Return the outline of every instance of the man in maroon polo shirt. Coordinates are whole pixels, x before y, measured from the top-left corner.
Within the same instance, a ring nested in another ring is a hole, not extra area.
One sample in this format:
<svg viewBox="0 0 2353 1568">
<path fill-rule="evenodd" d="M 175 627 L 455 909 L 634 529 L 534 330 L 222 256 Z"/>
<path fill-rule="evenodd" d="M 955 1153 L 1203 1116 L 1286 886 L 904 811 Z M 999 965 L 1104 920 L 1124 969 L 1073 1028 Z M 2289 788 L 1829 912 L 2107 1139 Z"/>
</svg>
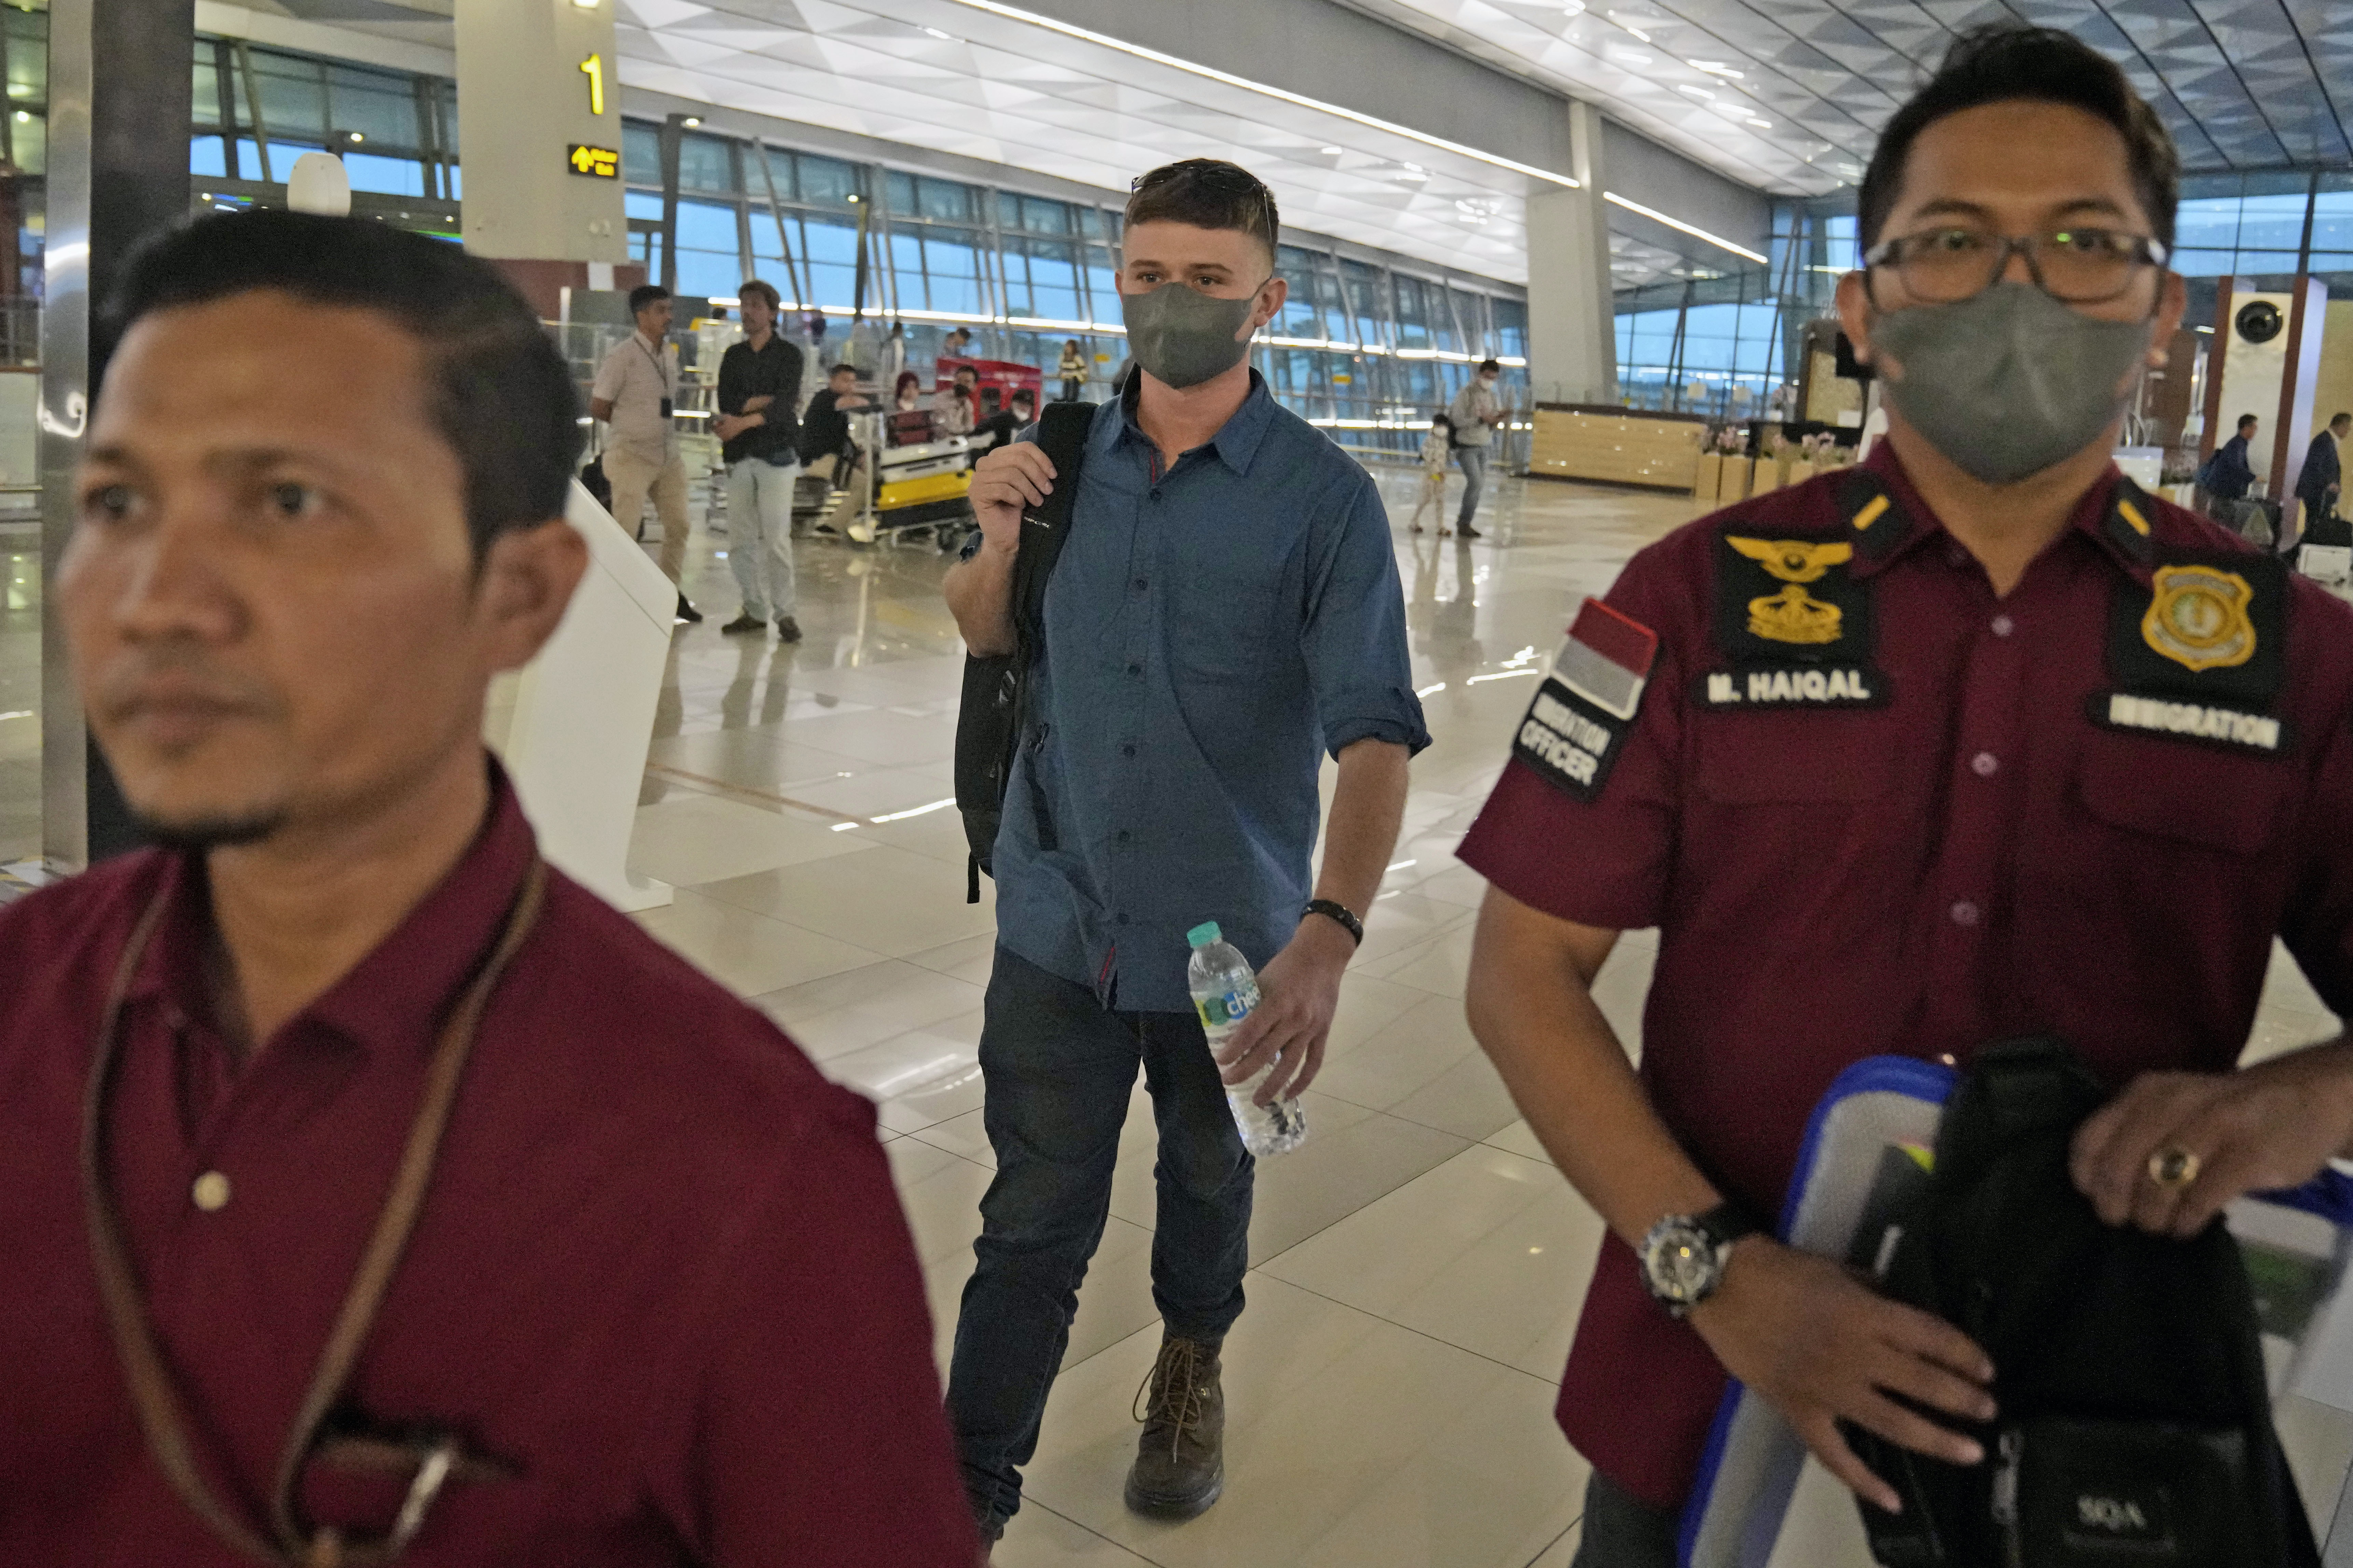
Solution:
<svg viewBox="0 0 2353 1568">
<path fill-rule="evenodd" d="M 2180 319 L 2183 285 L 2164 265 L 2175 209 L 2174 152 L 2114 65 L 2064 34 L 2017 28 L 1968 35 L 1887 131 L 1860 192 L 1865 268 L 1840 283 L 1842 324 L 1885 383 L 1888 437 L 1863 466 L 1693 523 L 1634 557 L 1602 605 L 1585 606 L 1461 857 L 1491 878 L 1467 987 L 1472 1025 L 1556 1162 L 1610 1226 L 1559 1396 L 1562 1427 L 1592 1463 L 1579 1568 L 1663 1566 L 1728 1372 L 1779 1408 L 1833 1474 L 1883 1507 L 1897 1500 L 1839 1437 L 1838 1419 L 1960 1464 L 1976 1446 L 1891 1397 L 1974 1420 L 1992 1415 L 1984 1352 L 1950 1325 L 1878 1298 L 1838 1268 L 1756 1233 L 1779 1211 L 1808 1114 L 1839 1070 L 1873 1053 L 1959 1061 L 1995 1039 L 2054 1032 L 2124 1092 L 2080 1132 L 2073 1175 L 2108 1222 L 2190 1235 L 2242 1192 L 2303 1181 L 2353 1138 L 2353 1048 L 2337 1041 L 2237 1073 L 2276 933 L 2340 1015 L 2353 994 L 2353 612 L 2209 522 L 2140 492 L 2110 464 L 2121 407 Z M 1660 929 L 1638 1076 L 1588 990 L 1622 929 Z"/>
<path fill-rule="evenodd" d="M 458 248 L 366 222 L 258 212 L 195 222 L 134 259 L 119 309 L 127 328 L 94 412 L 57 601 L 95 734 L 157 847 L 101 865 L 0 912 L 0 1564 L 202 1568 L 242 1563 L 970 1568 L 976 1543 L 948 1444 L 916 1263 L 865 1102 L 827 1084 L 777 1031 L 540 860 L 513 793 L 479 742 L 486 682 L 528 659 L 556 626 L 586 560 L 562 513 L 579 437 L 569 374 L 522 300 Z"/>
</svg>

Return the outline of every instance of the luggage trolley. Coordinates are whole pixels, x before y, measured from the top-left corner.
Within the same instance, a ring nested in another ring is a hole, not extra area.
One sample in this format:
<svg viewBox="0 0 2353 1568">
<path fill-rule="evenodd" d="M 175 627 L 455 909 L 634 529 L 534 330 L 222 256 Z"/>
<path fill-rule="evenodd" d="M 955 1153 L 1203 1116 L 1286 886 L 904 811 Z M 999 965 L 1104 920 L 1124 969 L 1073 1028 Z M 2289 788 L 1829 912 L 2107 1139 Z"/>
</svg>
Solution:
<svg viewBox="0 0 2353 1568">
<path fill-rule="evenodd" d="M 928 540 L 944 552 L 954 549 L 974 524 L 968 496 L 975 460 L 970 440 L 962 436 L 937 436 L 928 411 L 886 414 L 879 410 L 861 410 L 848 416 L 852 440 L 864 458 L 870 478 L 859 521 L 860 533 L 871 531 L 874 542 Z"/>
<path fill-rule="evenodd" d="M 2225 1221 L 2240 1247 L 2255 1296 L 2275 1417 L 2293 1463 L 2297 1447 L 2283 1404 L 2292 1396 L 2321 1408 L 2302 1412 L 2341 1429 L 2312 1447 L 2341 1450 L 2353 1425 L 2353 1292 L 2344 1289 L 2353 1252 L 2353 1176 L 2337 1165 L 2301 1188 L 2245 1197 L 2230 1205 Z M 1771 1407 L 1735 1382 L 1722 1402 L 1683 1521 L 1677 1563 L 1688 1568 L 1873 1568 L 1855 1505 L 1843 1488 L 1811 1461 L 1802 1442 Z M 1843 1258 L 1892 1188 L 1914 1178 L 1934 1144 L 1945 1101 L 1958 1078 L 1952 1068 L 1905 1058 L 1869 1058 L 1839 1075 L 1814 1112 L 1775 1235 L 1801 1250 Z M 2333 1468 L 2327 1476 L 2298 1473 L 2327 1568 L 2353 1568 L 2353 1485 Z"/>
</svg>

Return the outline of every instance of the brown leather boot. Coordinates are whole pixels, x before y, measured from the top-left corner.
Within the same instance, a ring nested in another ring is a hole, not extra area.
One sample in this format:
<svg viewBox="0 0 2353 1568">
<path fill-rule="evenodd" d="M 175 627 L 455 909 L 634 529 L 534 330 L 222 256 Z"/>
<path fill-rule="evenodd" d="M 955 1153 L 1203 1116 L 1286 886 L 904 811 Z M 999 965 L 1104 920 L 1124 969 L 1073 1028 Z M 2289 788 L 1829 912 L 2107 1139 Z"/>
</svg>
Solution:
<svg viewBox="0 0 2353 1568">
<path fill-rule="evenodd" d="M 1132 1510 L 1161 1518 L 1185 1520 L 1200 1515 L 1220 1497 L 1223 1483 L 1222 1446 L 1224 1416 L 1219 1347 L 1171 1335 L 1166 1337 L 1155 1367 L 1137 1394 L 1136 1418 L 1145 1424 L 1136 1459 L 1126 1482 L 1125 1501 Z"/>
</svg>

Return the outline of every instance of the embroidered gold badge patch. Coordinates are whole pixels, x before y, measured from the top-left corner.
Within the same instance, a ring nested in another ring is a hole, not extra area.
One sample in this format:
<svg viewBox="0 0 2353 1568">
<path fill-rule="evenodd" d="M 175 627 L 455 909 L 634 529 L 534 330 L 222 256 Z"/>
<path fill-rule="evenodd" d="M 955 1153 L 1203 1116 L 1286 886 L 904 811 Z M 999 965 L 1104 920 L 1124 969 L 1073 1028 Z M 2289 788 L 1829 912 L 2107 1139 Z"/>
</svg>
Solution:
<svg viewBox="0 0 2353 1568">
<path fill-rule="evenodd" d="M 2243 665 L 2256 653 L 2257 636 L 2248 609 L 2253 592 L 2243 575 L 2208 565 L 2159 566 L 2153 574 L 2151 602 L 2140 623 L 2143 637 L 2150 649 L 2192 671 Z"/>
<path fill-rule="evenodd" d="M 1769 575 L 1787 584 L 1777 593 L 1748 601 L 1748 632 L 1769 641 L 1805 645 L 1823 645 L 1841 640 L 1842 614 L 1839 607 L 1810 596 L 1801 585 L 1820 580 L 1832 567 L 1851 561 L 1854 547 L 1848 542 L 1774 541 L 1729 535 L 1725 541 L 1742 555 L 1757 563 Z"/>
</svg>

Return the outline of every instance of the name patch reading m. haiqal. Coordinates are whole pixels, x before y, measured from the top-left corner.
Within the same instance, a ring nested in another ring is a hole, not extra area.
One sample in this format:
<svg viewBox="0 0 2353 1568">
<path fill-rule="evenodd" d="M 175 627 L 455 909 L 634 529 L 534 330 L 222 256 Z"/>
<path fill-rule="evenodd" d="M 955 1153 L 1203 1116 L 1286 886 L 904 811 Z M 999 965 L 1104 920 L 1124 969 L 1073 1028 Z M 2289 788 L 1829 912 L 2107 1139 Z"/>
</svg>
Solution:
<svg viewBox="0 0 2353 1568">
<path fill-rule="evenodd" d="M 1788 707 L 1876 707 L 1887 701 L 1885 676 L 1877 669 L 1864 666 L 1794 664 L 1776 667 L 1746 666 L 1733 670 L 1708 673 L 1702 677 L 1696 697 L 1703 706 L 1719 709 Z"/>
</svg>

